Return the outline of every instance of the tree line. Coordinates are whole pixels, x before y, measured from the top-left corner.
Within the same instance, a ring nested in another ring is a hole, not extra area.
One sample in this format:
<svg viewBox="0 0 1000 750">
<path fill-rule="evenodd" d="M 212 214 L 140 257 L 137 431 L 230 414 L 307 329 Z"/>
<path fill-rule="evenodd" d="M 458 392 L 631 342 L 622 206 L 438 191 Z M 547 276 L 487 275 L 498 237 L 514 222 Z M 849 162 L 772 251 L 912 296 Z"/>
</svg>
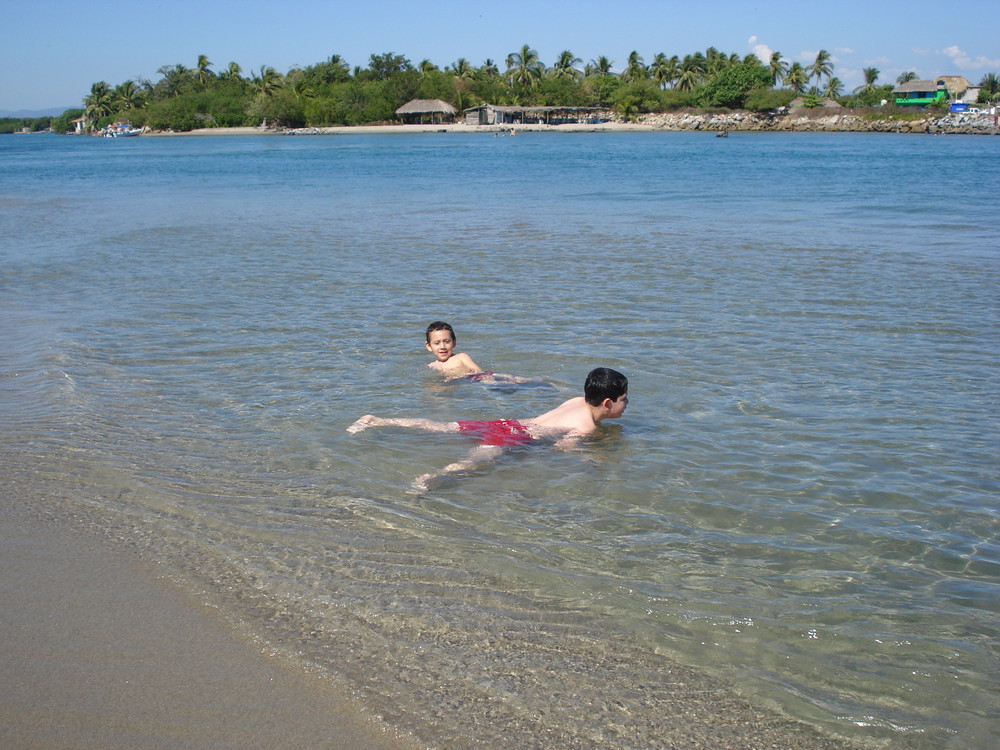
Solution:
<svg viewBox="0 0 1000 750">
<path fill-rule="evenodd" d="M 625 118 L 686 107 L 767 110 L 786 105 L 799 96 L 810 106 L 832 97 L 851 107 L 873 106 L 890 97 L 893 84 L 879 85 L 877 68 L 864 69 L 865 84 L 846 96 L 828 51 L 820 50 L 812 64 L 790 63 L 777 51 L 766 62 L 753 55 L 725 54 L 713 48 L 679 57 L 658 53 L 648 62 L 635 50 L 629 55 L 619 73 L 613 72 L 614 61 L 602 55 L 585 63 L 567 49 L 548 67 L 528 44 L 506 57 L 503 70 L 490 58 L 477 67 L 463 57 L 442 69 L 427 59 L 417 64 L 394 52 L 371 54 L 366 67 L 352 67 L 339 55 L 282 74 L 265 65 L 247 75 L 235 61 L 216 72 L 208 56 L 200 54 L 193 68 L 178 64 L 160 67 L 158 80 L 128 80 L 113 87 L 103 81 L 94 83 L 80 110 L 70 110 L 51 121 L 53 130 L 66 133 L 74 119 L 85 115 L 88 129 L 98 129 L 119 120 L 154 129 L 182 131 L 198 128 L 268 124 L 288 127 L 354 125 L 394 122 L 396 109 L 412 99 L 441 99 L 461 110 L 484 103 L 532 106 L 584 106 L 609 108 Z M 990 96 L 997 97 L 997 75 L 988 74 L 989 86 Z M 897 79 L 901 83 L 917 76 L 912 71 Z"/>
</svg>

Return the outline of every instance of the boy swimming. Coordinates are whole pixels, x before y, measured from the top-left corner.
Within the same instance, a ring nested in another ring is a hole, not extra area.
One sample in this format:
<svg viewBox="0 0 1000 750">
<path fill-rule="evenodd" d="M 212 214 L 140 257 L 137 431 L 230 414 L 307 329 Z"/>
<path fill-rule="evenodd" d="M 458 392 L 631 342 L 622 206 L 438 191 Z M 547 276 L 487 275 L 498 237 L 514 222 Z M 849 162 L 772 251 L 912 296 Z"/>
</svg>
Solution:
<svg viewBox="0 0 1000 750">
<path fill-rule="evenodd" d="M 490 384 L 539 384 L 543 381 L 501 373 L 485 371 L 474 362 L 469 355 L 463 352 L 456 353 L 457 337 L 451 325 L 443 321 L 435 321 L 428 325 L 426 332 L 426 341 L 425 346 L 436 358 L 434 362 L 429 363 L 427 367 L 439 371 L 448 381 L 463 378 L 475 382 Z"/>
<path fill-rule="evenodd" d="M 601 421 L 620 418 L 628 405 L 628 381 L 624 375 L 612 369 L 600 367 L 589 372 L 584 387 L 584 396 L 569 399 L 553 409 L 536 417 L 524 420 L 508 419 L 488 421 L 467 421 L 441 422 L 419 418 L 383 418 L 370 415 L 363 416 L 346 429 L 348 433 L 356 433 L 372 427 L 393 426 L 435 432 L 456 432 L 475 435 L 482 441 L 465 459 L 447 466 L 439 472 L 426 474 L 414 480 L 413 487 L 419 491 L 426 490 L 429 481 L 473 470 L 493 460 L 507 448 L 546 438 L 556 438 L 556 447 L 566 447 L 595 432 Z"/>
</svg>

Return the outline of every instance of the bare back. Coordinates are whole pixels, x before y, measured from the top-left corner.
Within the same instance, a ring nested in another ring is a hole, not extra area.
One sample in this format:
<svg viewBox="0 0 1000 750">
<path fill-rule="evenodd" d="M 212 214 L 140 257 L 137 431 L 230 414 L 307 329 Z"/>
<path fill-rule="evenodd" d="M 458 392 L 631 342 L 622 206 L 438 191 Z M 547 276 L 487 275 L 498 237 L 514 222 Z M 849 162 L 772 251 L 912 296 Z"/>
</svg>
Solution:
<svg viewBox="0 0 1000 750">
<path fill-rule="evenodd" d="M 575 397 L 563 403 L 554 409 L 537 417 L 523 421 L 523 425 L 536 437 L 559 435 L 567 437 L 576 437 L 592 433 L 597 425 L 592 408 L 582 397 Z"/>
</svg>

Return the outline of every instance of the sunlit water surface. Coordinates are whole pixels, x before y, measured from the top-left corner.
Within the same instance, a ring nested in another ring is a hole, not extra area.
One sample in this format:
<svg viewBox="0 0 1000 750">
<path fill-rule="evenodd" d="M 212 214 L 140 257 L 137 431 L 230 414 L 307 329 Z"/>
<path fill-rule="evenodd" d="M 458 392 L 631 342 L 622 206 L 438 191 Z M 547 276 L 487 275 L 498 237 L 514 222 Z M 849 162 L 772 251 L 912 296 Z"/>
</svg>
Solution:
<svg viewBox="0 0 1000 750">
<path fill-rule="evenodd" d="M 919 748 L 987 748 L 998 716 L 998 378 L 1000 264 L 996 228 L 1000 138 L 736 133 L 724 142 L 703 134 L 248 137 L 115 140 L 29 136 L 0 138 L 0 363 L 0 449 L 8 479 L 56 493 L 80 513 L 93 512 L 269 643 L 345 680 L 389 720 L 450 748 L 473 736 L 488 746 L 533 747 L 541 730 L 580 746 L 656 747 L 658 710 L 632 688 L 670 683 L 669 663 L 688 665 L 732 687 L 755 704 L 855 741 Z M 363 413 L 452 419 L 532 416 L 579 392 L 586 372 L 598 364 L 622 370 L 631 380 L 626 416 L 574 451 L 539 445 L 516 448 L 491 467 L 414 494 L 411 479 L 465 456 L 470 438 L 387 429 L 348 435 L 344 429 Z M 439 317 L 455 324 L 461 348 L 489 369 L 546 379 L 548 385 L 502 389 L 438 381 L 424 368 L 423 327 Z"/>
</svg>

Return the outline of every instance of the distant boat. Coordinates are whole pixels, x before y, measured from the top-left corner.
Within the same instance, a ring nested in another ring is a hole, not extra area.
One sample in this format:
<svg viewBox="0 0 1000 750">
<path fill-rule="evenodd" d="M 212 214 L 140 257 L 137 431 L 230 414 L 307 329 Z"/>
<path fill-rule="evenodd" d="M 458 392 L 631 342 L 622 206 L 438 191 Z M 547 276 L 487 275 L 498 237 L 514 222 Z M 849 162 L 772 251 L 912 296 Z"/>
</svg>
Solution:
<svg viewBox="0 0 1000 750">
<path fill-rule="evenodd" d="M 716 133 L 716 137 L 721 138 L 727 138 L 729 134 L 727 129 L 724 129 Z"/>
<path fill-rule="evenodd" d="M 139 135 L 143 130 L 126 125 L 115 125 L 117 126 L 112 126 L 105 130 L 103 136 L 109 138 L 130 137 Z"/>
</svg>

